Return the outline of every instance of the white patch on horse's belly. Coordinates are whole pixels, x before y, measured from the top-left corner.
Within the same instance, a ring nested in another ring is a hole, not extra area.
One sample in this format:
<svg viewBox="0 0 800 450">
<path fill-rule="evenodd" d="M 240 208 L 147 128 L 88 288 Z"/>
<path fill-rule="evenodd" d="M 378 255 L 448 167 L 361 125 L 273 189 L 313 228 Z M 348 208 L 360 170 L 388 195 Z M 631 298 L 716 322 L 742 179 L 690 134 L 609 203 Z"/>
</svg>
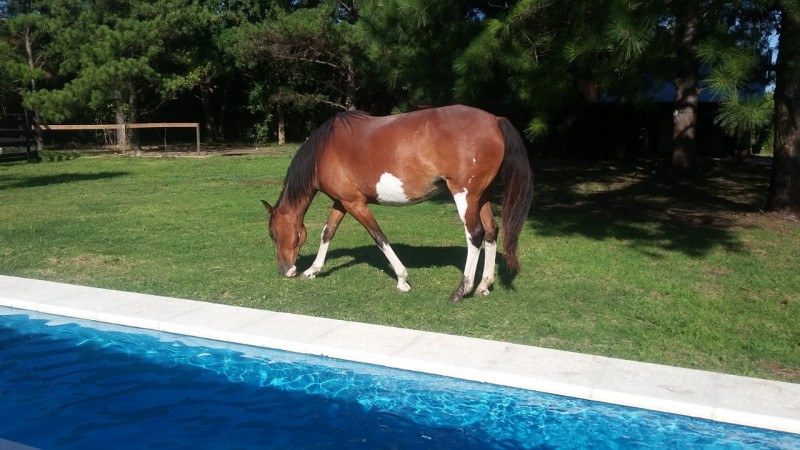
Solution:
<svg viewBox="0 0 800 450">
<path fill-rule="evenodd" d="M 410 199 L 406 194 L 403 188 L 403 181 L 388 172 L 384 172 L 376 185 L 377 199 L 378 203 L 389 205 L 405 205 L 411 203 Z"/>
</svg>

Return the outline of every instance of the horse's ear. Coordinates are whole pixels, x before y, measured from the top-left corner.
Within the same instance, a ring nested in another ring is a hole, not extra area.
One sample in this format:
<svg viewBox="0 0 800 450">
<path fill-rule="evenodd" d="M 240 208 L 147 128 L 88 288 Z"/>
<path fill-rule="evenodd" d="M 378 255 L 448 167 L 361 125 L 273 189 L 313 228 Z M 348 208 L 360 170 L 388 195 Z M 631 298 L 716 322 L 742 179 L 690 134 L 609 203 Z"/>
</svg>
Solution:
<svg viewBox="0 0 800 450">
<path fill-rule="evenodd" d="M 271 214 L 272 216 L 274 208 L 267 202 L 265 200 L 261 200 L 262 203 L 270 216 Z"/>
</svg>

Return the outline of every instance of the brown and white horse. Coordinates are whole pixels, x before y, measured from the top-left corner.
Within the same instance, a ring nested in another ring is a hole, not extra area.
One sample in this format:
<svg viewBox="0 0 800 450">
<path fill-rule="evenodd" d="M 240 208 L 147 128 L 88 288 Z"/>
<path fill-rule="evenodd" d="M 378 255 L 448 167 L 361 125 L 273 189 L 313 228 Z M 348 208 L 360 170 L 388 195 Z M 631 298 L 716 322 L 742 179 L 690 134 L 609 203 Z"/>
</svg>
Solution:
<svg viewBox="0 0 800 450">
<path fill-rule="evenodd" d="M 500 172 L 505 190 L 502 209 L 503 255 L 510 271 L 515 273 L 520 269 L 517 255 L 518 237 L 526 221 L 533 197 L 533 175 L 521 136 L 508 120 L 471 107 L 456 105 L 382 117 L 373 117 L 361 112 L 341 112 L 319 127 L 298 150 L 289 167 L 278 202 L 274 207 L 261 200 L 269 214 L 269 234 L 276 244 L 278 273 L 295 277 L 298 254 L 307 237 L 304 217 L 316 193 L 321 191 L 333 200 L 331 213 L 322 231 L 320 246 L 314 263 L 302 275 L 313 279 L 323 266 L 329 244 L 345 214 L 349 213 L 366 228 L 395 271 L 398 291 L 410 291 L 407 270 L 394 252 L 367 205 L 372 204 L 400 206 L 422 202 L 447 189 L 452 195 L 465 228 L 468 251 L 462 281 L 450 298 L 458 302 L 473 289 L 481 245 L 485 248 L 483 275 L 476 292 L 487 296 L 494 280 L 498 227 L 489 203 L 488 189 Z"/>
</svg>

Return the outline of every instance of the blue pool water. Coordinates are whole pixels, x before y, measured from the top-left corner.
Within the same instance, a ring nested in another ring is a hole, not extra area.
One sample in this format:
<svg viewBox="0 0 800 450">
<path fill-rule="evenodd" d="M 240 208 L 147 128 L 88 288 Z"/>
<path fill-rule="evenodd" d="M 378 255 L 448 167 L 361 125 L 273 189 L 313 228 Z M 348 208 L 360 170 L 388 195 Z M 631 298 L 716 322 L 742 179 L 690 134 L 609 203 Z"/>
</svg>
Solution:
<svg viewBox="0 0 800 450">
<path fill-rule="evenodd" d="M 0 439 L 45 449 L 138 448 L 239 448 L 468 449 L 643 448 L 800 449 L 800 435 L 780 433 L 533 392 L 316 357 L 68 319 L 0 308 Z"/>
</svg>

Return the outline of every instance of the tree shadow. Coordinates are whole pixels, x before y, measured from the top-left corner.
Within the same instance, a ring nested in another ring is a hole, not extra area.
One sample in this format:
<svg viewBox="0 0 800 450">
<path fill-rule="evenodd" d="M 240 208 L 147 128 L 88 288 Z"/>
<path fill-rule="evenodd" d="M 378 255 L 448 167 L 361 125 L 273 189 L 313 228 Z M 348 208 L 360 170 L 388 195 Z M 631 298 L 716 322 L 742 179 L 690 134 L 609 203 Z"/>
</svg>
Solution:
<svg viewBox="0 0 800 450">
<path fill-rule="evenodd" d="M 715 248 L 721 247 L 732 252 L 745 251 L 732 229 L 740 225 L 739 218 L 748 213 L 759 211 L 767 191 L 768 169 L 762 166 L 735 166 L 722 164 L 710 171 L 704 179 L 677 180 L 653 171 L 645 166 L 616 167 L 607 163 L 584 164 L 549 162 L 537 174 L 538 196 L 530 224 L 540 236 L 559 237 L 575 235 L 597 240 L 618 239 L 653 257 L 658 257 L 665 251 L 677 251 L 692 257 L 702 257 Z"/>
<path fill-rule="evenodd" d="M 118 177 L 128 175 L 128 172 L 108 171 L 109 172 L 91 173 L 82 173 L 60 174 L 33 177 L 25 179 L 11 178 L 0 178 L 0 190 L 37 187 L 86 181 L 93 181 Z"/>
</svg>

